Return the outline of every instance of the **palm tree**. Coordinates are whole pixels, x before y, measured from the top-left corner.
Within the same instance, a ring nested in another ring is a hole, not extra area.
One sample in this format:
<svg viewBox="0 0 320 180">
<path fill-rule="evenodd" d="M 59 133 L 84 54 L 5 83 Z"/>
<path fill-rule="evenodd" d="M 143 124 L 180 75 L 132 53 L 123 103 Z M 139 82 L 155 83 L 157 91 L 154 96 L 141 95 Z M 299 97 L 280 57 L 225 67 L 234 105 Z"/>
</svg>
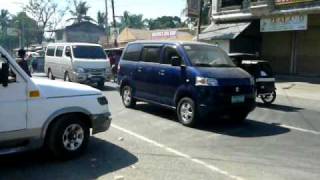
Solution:
<svg viewBox="0 0 320 180">
<path fill-rule="evenodd" d="M 104 27 L 105 25 L 105 20 L 106 16 L 105 18 L 105 13 L 99 11 L 97 14 L 97 22 L 100 27 Z"/>
<path fill-rule="evenodd" d="M 2 33 L 6 33 L 7 28 L 10 22 L 10 14 L 8 10 L 6 10 L 2 9 L 0 13 L 0 22 Z"/>
<path fill-rule="evenodd" d="M 74 21 L 74 24 L 79 23 L 86 21 L 95 21 L 89 16 L 87 16 L 87 13 L 90 8 L 87 4 L 87 2 L 80 0 L 81 1 L 73 0 L 74 10 L 70 10 L 70 12 L 73 17 L 67 20 L 68 21 Z"/>
</svg>

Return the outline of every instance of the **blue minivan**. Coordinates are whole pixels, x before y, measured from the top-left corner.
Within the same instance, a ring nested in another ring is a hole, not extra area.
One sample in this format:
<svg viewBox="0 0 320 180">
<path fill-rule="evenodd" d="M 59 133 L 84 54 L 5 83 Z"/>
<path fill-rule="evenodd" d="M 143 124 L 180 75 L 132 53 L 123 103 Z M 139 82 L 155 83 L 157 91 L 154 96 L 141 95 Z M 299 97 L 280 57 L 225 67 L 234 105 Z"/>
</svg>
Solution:
<svg viewBox="0 0 320 180">
<path fill-rule="evenodd" d="M 171 109 L 176 110 L 179 121 L 186 126 L 193 127 L 202 120 L 207 119 L 214 119 L 218 116 L 225 116 L 229 117 L 233 120 L 241 121 L 245 120 L 247 116 L 256 107 L 255 97 L 254 80 L 249 74 L 240 68 L 236 67 L 225 52 L 218 47 L 204 43 L 192 42 L 138 41 L 128 44 L 123 53 L 118 68 L 118 81 L 120 85 L 120 92 L 124 106 L 128 108 L 133 108 L 137 101 L 141 101 L 163 106 Z"/>
</svg>

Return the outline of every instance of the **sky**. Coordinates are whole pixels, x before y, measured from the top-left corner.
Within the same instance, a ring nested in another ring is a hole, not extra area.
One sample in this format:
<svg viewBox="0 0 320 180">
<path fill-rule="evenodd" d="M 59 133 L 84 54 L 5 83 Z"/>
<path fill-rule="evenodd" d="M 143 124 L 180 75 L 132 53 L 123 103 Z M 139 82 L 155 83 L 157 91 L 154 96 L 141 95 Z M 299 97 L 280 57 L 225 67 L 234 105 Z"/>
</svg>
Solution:
<svg viewBox="0 0 320 180">
<path fill-rule="evenodd" d="M 181 14 L 182 10 L 186 7 L 186 0 L 114 0 L 115 4 L 115 13 L 117 16 L 121 16 L 125 10 L 129 11 L 130 13 L 137 14 L 143 14 L 144 18 L 155 18 L 161 16 L 177 16 L 183 19 L 185 18 Z M 30 0 L 2 0 L 0 9 L 8 9 L 10 13 L 14 14 L 22 10 L 23 5 L 27 3 Z M 105 0 L 86 0 L 88 5 L 91 7 L 88 13 L 92 18 L 96 19 L 98 11 L 105 11 Z M 66 6 L 65 0 L 54 0 L 61 6 Z M 109 9 L 109 22 L 111 19 L 111 13 L 113 12 Z M 110 9 L 111 7 L 111 2 L 112 1 L 108 0 Z"/>
</svg>

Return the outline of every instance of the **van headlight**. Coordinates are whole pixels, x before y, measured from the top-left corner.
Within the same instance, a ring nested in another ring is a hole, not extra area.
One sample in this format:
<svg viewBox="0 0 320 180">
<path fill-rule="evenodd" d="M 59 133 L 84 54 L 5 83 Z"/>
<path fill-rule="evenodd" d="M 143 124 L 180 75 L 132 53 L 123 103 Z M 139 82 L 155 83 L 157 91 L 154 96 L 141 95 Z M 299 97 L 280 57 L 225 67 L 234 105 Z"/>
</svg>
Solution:
<svg viewBox="0 0 320 180">
<path fill-rule="evenodd" d="M 199 77 L 196 77 L 196 80 L 195 85 L 198 86 L 218 86 L 218 82 L 217 80 L 213 78 L 209 78 L 201 77 L 197 76 Z"/>
<path fill-rule="evenodd" d="M 86 73 L 86 69 L 82 68 L 83 67 L 78 67 L 77 69 L 76 67 L 76 72 L 79 73 Z"/>
</svg>

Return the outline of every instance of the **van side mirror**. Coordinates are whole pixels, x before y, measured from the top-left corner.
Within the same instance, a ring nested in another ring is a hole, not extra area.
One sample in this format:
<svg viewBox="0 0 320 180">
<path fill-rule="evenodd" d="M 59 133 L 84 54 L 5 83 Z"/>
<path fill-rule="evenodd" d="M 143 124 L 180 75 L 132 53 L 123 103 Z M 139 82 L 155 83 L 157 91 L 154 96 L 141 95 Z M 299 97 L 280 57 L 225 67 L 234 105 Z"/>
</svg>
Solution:
<svg viewBox="0 0 320 180">
<path fill-rule="evenodd" d="M 71 58 L 72 56 L 71 57 L 71 52 L 70 51 L 66 51 L 66 56 Z"/>
<path fill-rule="evenodd" d="M 9 64 L 7 63 L 3 63 L 2 66 L 0 74 L 0 84 L 4 85 L 3 86 L 3 87 L 7 87 L 8 86 L 9 78 Z"/>
<path fill-rule="evenodd" d="M 176 56 L 172 56 L 171 59 L 171 65 L 174 66 L 181 66 L 182 62 L 180 61 L 182 61 L 180 57 Z"/>
</svg>

